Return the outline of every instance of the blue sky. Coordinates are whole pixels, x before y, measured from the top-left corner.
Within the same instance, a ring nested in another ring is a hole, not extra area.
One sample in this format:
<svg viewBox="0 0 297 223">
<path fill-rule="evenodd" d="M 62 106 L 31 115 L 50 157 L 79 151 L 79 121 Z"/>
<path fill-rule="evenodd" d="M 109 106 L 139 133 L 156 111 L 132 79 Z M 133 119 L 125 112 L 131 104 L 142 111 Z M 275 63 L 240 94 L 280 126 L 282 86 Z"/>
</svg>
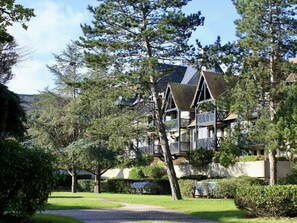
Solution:
<svg viewBox="0 0 297 223">
<path fill-rule="evenodd" d="M 30 8 L 34 8 L 36 16 L 28 24 L 28 30 L 22 30 L 18 24 L 10 28 L 11 33 L 14 35 L 22 50 L 28 53 L 24 60 L 13 68 L 16 77 L 8 83 L 9 89 L 17 93 L 26 94 L 35 94 L 47 87 L 53 88 L 54 84 L 53 77 L 46 67 L 46 64 L 50 65 L 55 63 L 52 53 L 59 54 L 71 40 L 77 40 L 82 34 L 80 24 L 85 23 L 90 23 L 92 18 L 87 9 L 87 5 L 94 5 L 98 4 L 96 0 L 16 0 L 16 2 Z M 198 28 L 192 37 L 192 41 L 198 38 L 203 45 L 213 43 L 219 35 L 224 43 L 235 39 L 235 28 L 234 21 L 238 16 L 230 0 L 192 0 L 185 8 L 185 13 L 193 13 L 200 11 L 205 18 L 205 22 L 204 26 Z"/>
</svg>

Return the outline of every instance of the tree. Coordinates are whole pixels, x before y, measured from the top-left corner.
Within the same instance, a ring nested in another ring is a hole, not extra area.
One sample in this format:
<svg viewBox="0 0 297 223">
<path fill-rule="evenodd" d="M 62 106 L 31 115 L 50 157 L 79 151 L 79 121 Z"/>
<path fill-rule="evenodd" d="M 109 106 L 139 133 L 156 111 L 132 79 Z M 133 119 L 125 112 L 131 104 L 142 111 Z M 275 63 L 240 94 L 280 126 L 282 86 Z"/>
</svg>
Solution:
<svg viewBox="0 0 297 223">
<path fill-rule="evenodd" d="M 5 86 L 0 83 L 0 134 L 0 138 L 11 137 L 13 137 L 21 139 L 24 135 L 26 129 L 24 124 L 26 120 L 26 116 L 24 111 L 20 104 L 20 100 L 17 94 L 14 93 L 8 90 L 6 86 Z"/>
<path fill-rule="evenodd" d="M 70 144 L 69 149 L 74 150 L 70 153 L 75 153 L 80 154 L 78 158 L 82 164 L 82 168 L 94 174 L 95 178 L 95 182 L 94 193 L 101 193 L 101 176 L 108 170 L 116 166 L 120 162 L 118 159 L 118 152 L 110 149 L 105 146 L 103 142 L 89 138 L 81 139 Z"/>
<path fill-rule="evenodd" d="M 165 61 L 179 60 L 192 50 L 187 43 L 192 33 L 198 26 L 202 24 L 203 20 L 200 16 L 200 12 L 187 16 L 180 9 L 187 4 L 189 0 L 166 1 L 160 0 L 146 0 L 142 1 L 138 0 L 121 0 L 117 1 L 103 0 L 98 7 L 90 7 L 88 8 L 94 17 L 93 26 L 87 25 L 82 26 L 84 36 L 80 39 L 86 50 L 86 58 L 90 67 L 99 67 L 103 65 L 111 69 L 119 69 L 124 75 L 123 83 L 131 82 L 131 85 L 138 87 L 137 92 L 142 92 L 143 96 L 149 94 L 143 93 L 149 91 L 155 105 L 156 113 L 157 127 L 164 158 L 167 165 L 167 171 L 171 187 L 172 195 L 173 199 L 181 199 L 181 196 L 170 152 L 164 124 L 162 118 L 161 100 L 157 84 L 158 80 L 161 75 L 167 75 L 157 70 L 157 65 L 160 60 Z"/>
<path fill-rule="evenodd" d="M 30 18 L 35 16 L 34 11 L 33 9 L 23 7 L 23 6 L 19 4 L 15 4 L 15 0 L 1 0 L 0 5 L 0 27 L 1 31 L 0 38 L 0 43 L 8 43 L 13 42 L 14 39 L 12 35 L 7 32 L 7 28 L 8 26 L 12 26 L 14 22 L 18 22 L 21 23 L 23 28 L 27 30 L 27 26 L 26 24 L 30 19 Z"/>
<path fill-rule="evenodd" d="M 276 113 L 276 126 L 278 143 L 283 151 L 286 151 L 291 161 L 294 161 L 294 154 L 296 154 L 297 146 L 297 109 L 297 86 L 295 82 L 294 84 L 287 86 L 286 89 L 284 99 L 281 103 Z"/>
<path fill-rule="evenodd" d="M 0 83 L 3 84 L 7 83 L 7 82 L 13 78 L 12 67 L 14 65 L 18 62 L 19 62 L 19 54 L 17 53 L 16 46 L 17 46 L 15 42 L 10 42 L 12 43 L 0 43 Z"/>
<path fill-rule="evenodd" d="M 295 1 L 263 0 L 232 0 L 240 17 L 235 23 L 237 27 L 237 35 L 239 39 L 236 43 L 224 45 L 221 49 L 227 50 L 221 55 L 227 55 L 226 59 L 236 63 L 231 68 L 237 70 L 239 74 L 237 86 L 228 93 L 232 102 L 230 110 L 237 113 L 243 122 L 242 129 L 249 132 L 247 136 L 251 141 L 257 141 L 262 143 L 268 152 L 270 167 L 270 185 L 276 184 L 276 151 L 279 146 L 276 136 L 276 125 L 275 115 L 283 95 L 283 88 L 286 78 L 290 73 L 290 66 L 288 66 L 287 59 L 296 56 L 296 47 L 297 21 L 295 15 L 297 5 Z"/>
<path fill-rule="evenodd" d="M 77 173 L 81 165 L 78 158 L 78 154 L 67 147 L 81 138 L 83 138 L 90 121 L 85 115 L 85 110 L 80 106 L 79 97 L 78 99 L 79 91 L 78 87 L 74 84 L 80 81 L 84 75 L 82 71 L 84 65 L 83 60 L 83 55 L 75 43 L 68 45 L 61 55 L 54 55 L 56 60 L 56 64 L 51 66 L 47 66 L 56 78 L 57 88 L 53 91 L 47 90 L 40 94 L 40 97 L 35 110 L 30 128 L 30 132 L 33 137 L 33 142 L 40 146 L 50 148 L 58 158 L 60 164 L 60 168 L 68 170 L 69 173 L 72 177 L 72 192 L 76 192 L 77 188 Z"/>
</svg>

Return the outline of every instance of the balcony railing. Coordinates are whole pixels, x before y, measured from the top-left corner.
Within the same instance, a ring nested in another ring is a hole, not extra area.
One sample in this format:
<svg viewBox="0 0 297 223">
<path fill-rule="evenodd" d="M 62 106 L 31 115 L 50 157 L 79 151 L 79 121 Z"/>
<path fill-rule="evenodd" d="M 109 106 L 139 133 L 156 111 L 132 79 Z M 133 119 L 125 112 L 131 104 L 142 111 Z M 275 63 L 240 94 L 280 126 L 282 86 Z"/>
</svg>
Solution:
<svg viewBox="0 0 297 223">
<path fill-rule="evenodd" d="M 198 139 L 197 142 L 197 148 L 211 148 L 220 147 L 220 146 L 223 141 L 223 137 L 218 137 L 217 139 L 217 143 L 215 146 L 215 142 L 213 137 L 208 137 L 210 138 L 206 138 Z"/>
<path fill-rule="evenodd" d="M 164 122 L 167 130 L 169 131 L 172 130 L 176 130 L 178 129 L 178 123 L 181 129 L 182 128 L 186 128 L 189 125 L 190 121 L 190 119 L 187 119 L 181 118 L 179 123 L 178 122 L 179 120 L 180 119 L 175 119 L 169 120 Z"/>
<path fill-rule="evenodd" d="M 176 154 L 180 154 L 183 153 L 183 154 L 189 151 L 190 149 L 190 142 L 180 142 L 180 148 L 179 146 L 179 142 L 173 142 L 169 144 L 170 151 L 172 155 Z M 154 151 L 155 155 L 161 155 L 163 154 L 162 150 L 161 145 L 155 145 L 154 147 Z"/>
<path fill-rule="evenodd" d="M 215 148 L 215 143 L 213 138 L 211 137 L 212 138 L 208 138 L 198 139 L 197 142 L 197 148 Z"/>
<path fill-rule="evenodd" d="M 138 148 L 140 152 L 147 154 L 153 154 L 153 146 L 143 146 Z"/>
<path fill-rule="evenodd" d="M 198 124 L 204 124 L 213 123 L 215 119 L 215 115 L 214 112 L 205 112 L 197 114 L 197 118 Z M 217 121 L 222 121 L 227 117 L 227 113 L 223 111 L 218 111 L 217 114 Z"/>
</svg>

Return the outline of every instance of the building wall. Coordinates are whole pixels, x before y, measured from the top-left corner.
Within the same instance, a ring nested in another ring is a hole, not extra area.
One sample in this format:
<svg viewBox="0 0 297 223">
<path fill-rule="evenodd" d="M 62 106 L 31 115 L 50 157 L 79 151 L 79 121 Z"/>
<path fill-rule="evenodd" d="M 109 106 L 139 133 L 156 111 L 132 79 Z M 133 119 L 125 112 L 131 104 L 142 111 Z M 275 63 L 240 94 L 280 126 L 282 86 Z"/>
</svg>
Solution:
<svg viewBox="0 0 297 223">
<path fill-rule="evenodd" d="M 220 176 L 223 177 L 237 177 L 242 175 L 261 178 L 269 178 L 269 161 L 254 161 L 252 162 L 240 162 L 236 163 L 233 167 L 226 168 L 216 163 L 210 164 L 209 170 L 202 172 L 197 170 L 190 165 L 175 165 L 174 167 L 178 178 L 184 176 L 202 174 L 208 175 L 210 177 Z M 103 178 L 110 178 L 115 177 L 128 178 L 129 172 L 132 169 L 113 169 L 106 172 L 103 176 Z M 291 169 L 290 162 L 286 161 L 278 161 L 277 176 L 280 177 L 284 177 L 288 174 L 291 173 Z"/>
</svg>

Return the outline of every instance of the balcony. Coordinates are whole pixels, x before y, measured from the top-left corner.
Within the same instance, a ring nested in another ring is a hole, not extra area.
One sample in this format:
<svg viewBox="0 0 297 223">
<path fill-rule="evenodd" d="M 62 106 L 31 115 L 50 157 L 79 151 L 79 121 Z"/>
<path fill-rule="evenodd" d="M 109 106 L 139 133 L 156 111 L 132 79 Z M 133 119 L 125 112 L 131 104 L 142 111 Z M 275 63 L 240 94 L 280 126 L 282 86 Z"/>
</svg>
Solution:
<svg viewBox="0 0 297 223">
<path fill-rule="evenodd" d="M 173 120 L 164 121 L 164 122 L 166 129 L 166 130 L 171 131 L 178 130 L 178 124 L 179 124 L 180 129 L 181 128 L 185 128 L 189 125 L 190 121 L 190 119 L 187 119 L 181 118 L 179 123 L 178 123 L 179 119 L 171 119 Z"/>
<path fill-rule="evenodd" d="M 139 147 L 138 150 L 143 153 L 148 154 L 153 154 L 153 146 L 141 146 L 143 147 Z"/>
<path fill-rule="evenodd" d="M 172 142 L 174 143 L 170 143 L 169 146 L 171 154 L 174 155 L 184 154 L 190 150 L 190 142 L 180 142 L 180 148 L 179 146 L 179 142 Z M 154 148 L 154 154 L 157 156 L 159 156 L 163 154 L 162 150 L 161 145 L 155 145 Z"/>
<path fill-rule="evenodd" d="M 197 148 L 214 148 L 215 150 L 215 146 L 220 147 L 220 145 L 223 141 L 223 137 L 218 137 L 217 140 L 217 145 L 215 145 L 215 142 L 213 137 L 209 137 L 209 138 L 198 139 L 197 142 Z"/>
<path fill-rule="evenodd" d="M 215 145 L 214 140 L 211 136 L 210 138 L 206 138 L 200 139 L 197 140 L 197 148 L 215 148 Z"/>
<path fill-rule="evenodd" d="M 197 120 L 199 125 L 203 125 L 210 124 L 214 123 L 215 117 L 215 116 L 214 112 L 205 112 L 197 114 Z M 217 114 L 217 121 L 222 121 L 227 117 L 227 113 L 223 111 L 218 111 Z"/>
</svg>

